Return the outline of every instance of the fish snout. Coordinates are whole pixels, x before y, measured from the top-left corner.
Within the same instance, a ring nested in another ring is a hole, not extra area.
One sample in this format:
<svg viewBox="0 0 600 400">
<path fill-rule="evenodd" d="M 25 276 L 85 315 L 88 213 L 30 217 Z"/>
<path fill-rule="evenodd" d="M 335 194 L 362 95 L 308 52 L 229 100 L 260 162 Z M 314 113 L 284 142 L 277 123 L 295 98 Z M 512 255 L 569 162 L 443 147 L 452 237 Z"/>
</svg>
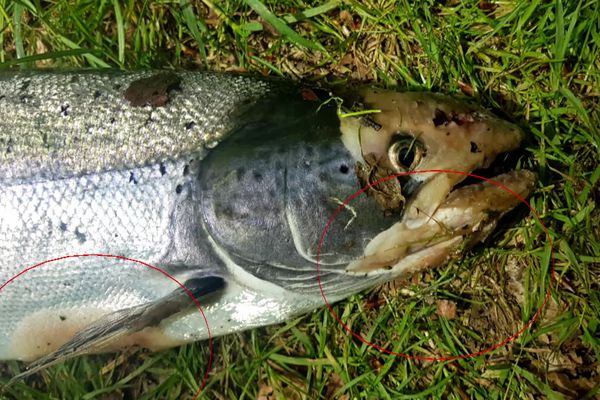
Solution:
<svg viewBox="0 0 600 400">
<path fill-rule="evenodd" d="M 342 139 L 357 161 L 357 173 L 362 185 L 371 185 L 392 174 L 411 173 L 384 187 L 365 192 L 373 194 L 384 209 L 390 208 L 398 194 L 384 195 L 396 189 L 403 199 L 400 218 L 398 222 L 372 239 L 366 247 L 363 257 L 350 263 L 346 269 L 347 273 L 389 273 L 395 276 L 405 275 L 442 263 L 456 251 L 460 245 L 481 241 L 492 231 L 501 217 L 516 206 L 533 191 L 537 178 L 531 171 L 510 171 L 488 180 L 478 180 L 474 183 L 457 187 L 472 171 L 489 168 L 498 155 L 517 150 L 524 136 L 516 125 L 501 119 L 479 106 L 441 94 L 414 92 L 400 93 L 369 89 L 363 92 L 359 103 L 368 113 L 357 117 L 341 118 Z"/>
<path fill-rule="evenodd" d="M 369 177 L 416 171 L 403 180 L 403 191 L 407 201 L 404 208 L 414 219 L 425 214 L 430 216 L 445 199 L 454 186 L 466 178 L 465 174 L 436 172 L 446 170 L 468 173 L 481 168 L 488 168 L 498 155 L 517 149 L 524 135 L 516 125 L 499 118 L 481 107 L 446 95 L 418 92 L 393 92 L 369 89 L 362 92 L 361 104 L 366 109 L 374 112 L 358 118 L 342 118 L 341 125 L 343 139 L 359 163 L 366 165 Z M 373 179 L 361 179 L 367 184 L 372 183 Z M 380 170 L 379 174 L 372 172 Z"/>
</svg>

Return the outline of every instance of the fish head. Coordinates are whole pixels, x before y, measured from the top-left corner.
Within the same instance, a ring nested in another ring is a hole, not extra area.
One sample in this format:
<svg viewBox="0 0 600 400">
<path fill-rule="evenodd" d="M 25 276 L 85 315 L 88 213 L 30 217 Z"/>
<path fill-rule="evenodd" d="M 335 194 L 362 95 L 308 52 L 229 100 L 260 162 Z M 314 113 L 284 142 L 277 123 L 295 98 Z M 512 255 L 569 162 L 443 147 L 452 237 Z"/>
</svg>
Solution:
<svg viewBox="0 0 600 400">
<path fill-rule="evenodd" d="M 520 203 L 520 198 L 527 197 L 534 187 L 536 178 L 530 171 L 510 171 L 491 179 L 497 184 L 484 180 L 456 188 L 472 171 L 489 168 L 498 155 L 516 150 L 523 138 L 521 130 L 515 125 L 497 117 L 481 107 L 441 94 L 414 92 L 399 93 L 368 89 L 361 93 L 360 103 L 366 114 L 341 118 L 342 139 L 355 158 L 357 177 L 384 210 L 400 211 L 402 218 L 371 240 L 361 258 L 351 262 L 347 268 L 347 272 L 358 273 L 391 271 L 402 272 L 413 271 L 440 263 L 451 255 L 460 243 L 481 241 L 490 233 L 502 216 Z M 405 174 L 395 179 L 385 179 L 394 174 Z"/>
<path fill-rule="evenodd" d="M 317 262 L 326 276 L 378 274 L 387 279 L 441 263 L 464 241 L 482 239 L 502 215 L 516 206 L 519 200 L 501 188 L 486 182 L 454 188 L 466 175 L 458 173 L 436 172 L 431 170 L 452 170 L 467 173 L 490 165 L 497 155 L 518 148 L 522 136 L 518 128 L 485 111 L 444 96 L 427 93 L 395 93 L 368 91 L 363 93 L 362 106 L 379 112 L 360 116 L 340 116 L 331 102 L 326 105 L 295 103 L 288 99 L 270 105 L 258 124 L 246 123 L 233 135 L 210 152 L 201 168 L 201 207 L 206 228 L 217 247 L 232 257 L 232 261 L 258 277 L 295 289 L 318 290 L 314 273 Z M 506 187 L 524 197 L 533 187 L 534 177 L 529 171 L 507 173 L 499 177 Z M 344 285 L 335 280 L 336 290 L 343 292 Z M 410 173 L 398 178 L 395 174 Z"/>
</svg>

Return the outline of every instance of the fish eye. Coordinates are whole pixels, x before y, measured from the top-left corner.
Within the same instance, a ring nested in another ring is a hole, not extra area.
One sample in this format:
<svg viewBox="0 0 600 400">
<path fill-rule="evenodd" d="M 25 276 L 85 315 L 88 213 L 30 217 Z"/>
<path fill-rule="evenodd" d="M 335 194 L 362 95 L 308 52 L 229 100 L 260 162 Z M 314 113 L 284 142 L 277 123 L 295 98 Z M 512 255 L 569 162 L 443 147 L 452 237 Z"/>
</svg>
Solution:
<svg viewBox="0 0 600 400">
<path fill-rule="evenodd" d="M 403 172 L 414 169 L 420 162 L 425 152 L 421 143 L 414 137 L 406 135 L 397 135 L 388 150 L 388 157 L 393 167 L 396 171 Z"/>
</svg>

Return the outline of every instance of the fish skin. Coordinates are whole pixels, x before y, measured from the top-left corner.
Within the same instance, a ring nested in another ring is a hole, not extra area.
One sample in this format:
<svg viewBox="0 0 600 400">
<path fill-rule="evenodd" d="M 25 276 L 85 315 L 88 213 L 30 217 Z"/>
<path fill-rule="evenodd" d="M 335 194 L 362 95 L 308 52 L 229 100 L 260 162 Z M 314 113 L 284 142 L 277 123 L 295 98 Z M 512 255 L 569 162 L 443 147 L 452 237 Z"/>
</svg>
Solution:
<svg viewBox="0 0 600 400">
<path fill-rule="evenodd" d="M 161 75 L 155 71 L 121 73 L 108 71 L 104 72 L 47 73 L 41 72 L 1 72 L 0 77 L 0 172 L 0 179 L 20 179 L 69 177 L 88 173 L 135 167 L 167 159 L 174 160 L 204 152 L 208 144 L 212 147 L 234 128 L 235 121 L 249 104 L 276 91 L 284 85 L 276 85 L 269 80 L 215 73 L 176 72 L 181 82 L 171 95 L 169 107 L 158 107 L 133 105 L 126 99 L 125 91 L 134 82 Z"/>
<path fill-rule="evenodd" d="M 275 323 L 323 305 L 315 273 L 314 250 L 322 228 L 313 218 L 332 215 L 343 199 L 359 189 L 351 166 L 363 156 L 350 139 L 342 144 L 335 107 L 323 107 L 323 119 L 315 118 L 319 103 L 298 84 L 225 74 L 177 72 L 177 79 L 159 83 L 151 90 L 132 95 L 130 89 L 135 82 L 150 82 L 161 73 L 152 71 L 135 73 L 93 72 L 77 73 L 10 73 L 0 79 L 0 284 L 30 265 L 65 254 L 86 253 L 120 254 L 159 266 L 181 281 L 213 274 L 224 278 L 228 285 L 221 297 L 204 306 L 213 336 Z M 89 258 L 75 262 L 67 260 L 31 271 L 19 283 L 6 286 L 0 294 L 0 359 L 33 360 L 55 350 L 95 320 L 109 313 L 160 300 L 177 286 L 143 266 Z M 372 285 L 443 262 L 460 244 L 464 236 L 445 237 L 430 249 L 422 246 L 404 259 L 382 259 L 369 254 L 377 262 L 345 270 L 351 258 L 363 254 L 367 245 L 393 224 L 371 197 L 359 197 L 357 221 L 348 208 L 328 233 L 336 252 L 323 254 L 322 278 L 333 302 Z M 147 332 L 139 332 L 99 352 L 135 345 L 158 349 L 206 338 L 209 333 L 198 314 L 191 311 Z M 507 143 L 495 147 L 493 135 L 478 143 L 484 151 L 479 158 L 467 141 L 469 132 L 480 132 L 497 121 L 487 116 L 480 121 L 472 121 L 446 149 L 450 159 L 471 170 L 486 164 L 499 152 L 515 149 L 521 139 L 512 125 L 500 133 Z M 387 110 L 370 124 L 354 118 L 359 130 L 374 130 L 372 148 L 384 153 L 397 128 L 406 123 L 393 120 L 386 127 Z M 469 209 L 469 204 L 442 202 L 458 179 L 447 179 L 440 184 L 433 207 L 423 196 L 406 204 L 432 207 L 433 216 L 456 214 L 455 209 Z M 430 130 L 425 145 L 437 156 L 426 160 L 430 169 L 454 167 L 444 162 L 443 151 L 434 152 L 438 115 L 432 111 L 431 117 L 415 117 L 415 121 Z M 325 134 L 310 136 L 315 143 L 276 151 L 278 131 L 269 126 L 290 128 L 290 142 L 304 131 Z M 535 178 L 527 174 L 505 176 L 507 187 L 513 185 L 522 197 L 530 193 Z M 401 221 L 395 229 L 434 232 L 430 216 Z M 244 214 L 253 207 L 267 210 L 283 204 L 275 215 L 263 215 L 264 226 L 255 226 Z M 238 145 L 256 152 L 247 158 L 236 150 L 233 132 L 256 134 L 257 140 L 243 139 Z M 258 165 L 267 171 L 259 197 L 254 196 L 256 175 L 250 167 Z M 471 224 L 489 227 L 485 203 L 469 211 L 479 219 Z M 446 97 L 420 95 L 417 102 L 409 94 L 410 104 L 429 101 L 447 104 Z M 500 205 L 496 216 L 516 206 L 512 199 Z M 419 177 L 418 185 L 431 189 L 429 177 Z M 342 252 L 345 235 L 356 241 Z M 261 151 L 260 145 L 268 135 L 274 142 Z M 323 197 L 313 205 L 306 200 L 317 193 Z M 283 202 L 277 191 L 282 186 L 276 182 L 284 182 Z M 388 235 L 380 245 L 389 246 L 392 237 Z M 461 132 L 461 127 L 449 126 L 443 129 Z M 481 196 L 468 194 L 475 205 Z M 391 267 L 373 272 L 374 265 Z M 479 192 L 492 193 L 483 185 Z M 451 125 L 453 116 L 441 124 Z M 288 204 L 296 205 L 290 215 Z"/>
<path fill-rule="evenodd" d="M 312 286 L 309 295 L 290 286 L 303 284 L 291 281 L 289 289 L 259 278 L 238 265 L 206 231 L 200 217 L 198 183 L 205 159 L 216 143 L 238 128 L 261 133 L 261 124 L 285 127 L 289 118 L 299 131 L 312 126 L 339 135 L 334 107 L 323 108 L 329 122 L 311 122 L 320 102 L 304 99 L 296 84 L 232 75 L 205 73 L 179 73 L 181 90 L 172 92 L 162 106 L 129 104 L 124 92 L 132 83 L 154 76 L 155 72 L 124 74 L 101 72 L 70 75 L 61 73 L 17 74 L 2 81 L 4 91 L 13 93 L 1 101 L 4 114 L 3 143 L 11 142 L 10 151 L 2 153 L 0 184 L 0 282 L 4 282 L 27 267 L 64 255 L 91 253 L 122 255 L 158 266 L 181 282 L 197 276 L 214 275 L 226 277 L 227 291 L 204 309 L 213 336 L 274 323 L 323 304 L 312 263 L 303 267 L 303 280 Z M 176 288 L 175 283 L 141 265 L 124 265 L 122 260 L 69 259 L 35 268 L 0 291 L 0 359 L 33 360 L 58 348 L 98 316 L 158 300 Z M 109 349 L 135 344 L 158 349 L 209 337 L 207 327 L 197 313 L 187 314 L 156 332 L 124 340 Z M 365 280 L 353 277 L 341 277 L 356 291 L 382 279 Z M 289 239 L 279 262 L 284 263 L 294 251 L 294 241 Z M 19 92 L 39 93 L 30 100 L 36 107 L 21 103 Z M 347 175 L 346 196 L 358 189 L 351 175 Z M 199 129 L 193 135 L 184 128 L 192 115 Z M 351 164 L 351 156 L 336 137 L 334 145 Z M 95 91 L 111 93 L 109 98 L 96 104 Z M 73 104 L 67 116 L 59 114 L 65 99 Z M 40 137 L 39 127 L 48 130 L 49 149 Z M 81 131 L 89 117 L 95 129 L 90 133 Z M 324 272 L 323 282 L 338 275 Z M 339 205 L 333 202 L 328 205 L 330 213 Z M 304 115 L 297 111 L 306 104 Z M 271 226 L 280 223 L 273 217 Z M 332 171 L 339 175 L 337 164 Z"/>
</svg>

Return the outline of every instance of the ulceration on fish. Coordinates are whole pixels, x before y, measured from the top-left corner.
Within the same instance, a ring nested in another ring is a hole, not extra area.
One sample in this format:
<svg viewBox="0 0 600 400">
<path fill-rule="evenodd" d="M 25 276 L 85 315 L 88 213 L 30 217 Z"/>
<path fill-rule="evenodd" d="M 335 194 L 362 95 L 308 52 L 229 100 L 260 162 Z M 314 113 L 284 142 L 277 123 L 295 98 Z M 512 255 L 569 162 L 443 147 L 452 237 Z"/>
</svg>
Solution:
<svg viewBox="0 0 600 400">
<path fill-rule="evenodd" d="M 355 166 L 355 171 L 360 183 L 361 187 L 366 187 L 365 192 L 368 196 L 373 196 L 386 214 L 391 214 L 401 212 L 405 203 L 405 199 L 402 193 L 401 185 L 398 179 L 393 178 L 382 180 L 396 173 L 393 170 L 383 167 L 375 155 L 371 153 L 364 157 L 365 163 L 357 162 Z"/>
<path fill-rule="evenodd" d="M 132 82 L 124 92 L 124 97 L 134 106 L 144 106 L 149 105 L 153 107 L 163 107 L 169 100 L 169 96 L 171 91 L 180 89 L 181 78 L 177 74 L 169 72 L 155 74 L 147 78 L 142 78 Z"/>
</svg>

